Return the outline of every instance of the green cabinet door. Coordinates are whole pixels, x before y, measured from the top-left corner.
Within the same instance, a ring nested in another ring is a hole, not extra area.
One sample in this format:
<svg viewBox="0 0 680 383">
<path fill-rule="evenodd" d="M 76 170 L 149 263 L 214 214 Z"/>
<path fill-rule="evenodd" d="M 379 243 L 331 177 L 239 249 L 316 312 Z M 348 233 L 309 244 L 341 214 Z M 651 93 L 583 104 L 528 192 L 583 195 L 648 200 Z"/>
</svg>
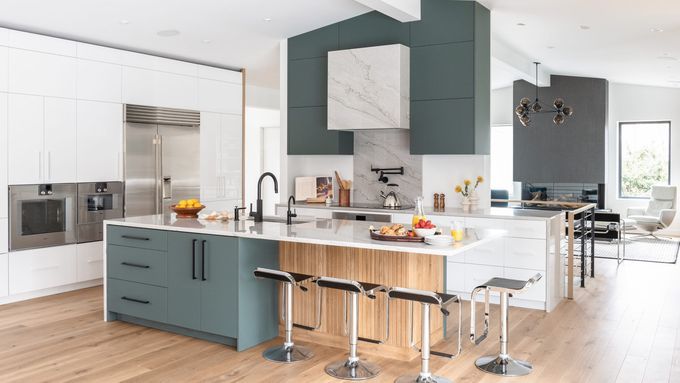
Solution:
<svg viewBox="0 0 680 383">
<path fill-rule="evenodd" d="M 174 325 L 196 330 L 200 330 L 201 324 L 201 288 L 202 282 L 200 278 L 200 252 L 201 236 L 197 234 L 169 232 L 168 237 L 167 272 L 168 299 L 167 308 L 167 322 Z"/>
<path fill-rule="evenodd" d="M 236 338 L 238 334 L 239 305 L 238 298 L 238 261 L 239 257 L 238 246 L 238 238 L 222 237 L 205 235 L 200 237 L 201 256 L 200 262 L 201 266 L 197 276 L 201 280 L 200 295 L 200 309 L 201 331 Z"/>
</svg>

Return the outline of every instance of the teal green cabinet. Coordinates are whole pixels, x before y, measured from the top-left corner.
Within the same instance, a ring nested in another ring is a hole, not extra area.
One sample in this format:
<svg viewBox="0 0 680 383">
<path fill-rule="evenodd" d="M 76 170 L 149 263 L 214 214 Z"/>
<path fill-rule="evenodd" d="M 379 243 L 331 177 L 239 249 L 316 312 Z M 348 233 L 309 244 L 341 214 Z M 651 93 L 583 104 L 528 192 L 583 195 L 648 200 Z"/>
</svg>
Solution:
<svg viewBox="0 0 680 383">
<path fill-rule="evenodd" d="M 293 39 L 288 40 L 288 59 L 292 60 L 322 57 L 326 57 L 328 51 L 338 50 L 338 24 L 334 24 L 297 36 Z"/>
<path fill-rule="evenodd" d="M 326 154 L 353 154 L 353 133 L 340 131 L 327 131 L 327 110 L 324 105 L 323 107 L 311 107 L 289 108 L 288 115 L 288 154 L 305 154 L 309 155 Z"/>
<path fill-rule="evenodd" d="M 278 336 L 278 290 L 275 281 L 255 279 L 252 273 L 256 267 L 278 268 L 278 242 L 230 237 L 157 230 L 141 230 L 127 227 L 108 225 L 107 237 L 117 244 L 107 243 L 107 290 L 108 318 L 124 320 L 143 325 L 236 346 L 239 351 L 251 347 Z M 137 241 L 143 241 L 149 247 L 166 249 L 161 251 L 120 244 L 139 246 Z M 132 239 L 130 243 L 120 240 L 125 236 L 142 236 L 148 240 Z"/>
<path fill-rule="evenodd" d="M 338 23 L 338 49 L 349 49 L 373 46 L 396 44 L 401 44 L 409 46 L 409 35 L 410 27 L 409 23 L 402 23 L 388 16 L 378 12 L 370 12 Z"/>
<path fill-rule="evenodd" d="M 432 45 L 419 47 L 412 47 L 410 51 L 411 57 L 411 63 L 410 70 L 412 78 L 419 79 L 411 83 L 411 101 L 470 98 L 474 98 L 474 77 L 470 75 L 474 70 L 474 44 L 470 42 Z"/>
<path fill-rule="evenodd" d="M 427 0 L 421 2 L 421 20 L 410 23 L 411 27 L 410 33 L 411 41 L 411 47 L 458 42 L 471 41 L 475 40 L 474 24 L 475 2 L 460 1 L 454 0 Z"/>
</svg>

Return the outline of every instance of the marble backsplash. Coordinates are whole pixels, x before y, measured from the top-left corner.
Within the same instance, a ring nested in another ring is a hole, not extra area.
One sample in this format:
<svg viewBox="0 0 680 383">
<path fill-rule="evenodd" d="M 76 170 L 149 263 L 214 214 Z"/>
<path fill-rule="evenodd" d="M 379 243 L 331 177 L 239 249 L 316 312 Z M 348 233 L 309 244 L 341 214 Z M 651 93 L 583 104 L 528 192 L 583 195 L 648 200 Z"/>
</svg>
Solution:
<svg viewBox="0 0 680 383">
<path fill-rule="evenodd" d="M 410 155 L 410 134 L 408 130 L 370 130 L 368 131 L 354 131 L 353 193 L 352 198 L 354 203 L 377 203 L 382 204 L 382 199 L 379 195 L 381 190 L 385 190 L 386 184 L 378 181 L 379 175 L 371 171 L 371 166 L 382 168 L 404 167 L 404 175 L 387 175 L 390 183 L 395 183 L 399 185 L 399 194 L 402 205 L 413 205 L 416 197 L 421 195 L 423 186 L 422 169 L 423 159 L 421 155 Z"/>
</svg>

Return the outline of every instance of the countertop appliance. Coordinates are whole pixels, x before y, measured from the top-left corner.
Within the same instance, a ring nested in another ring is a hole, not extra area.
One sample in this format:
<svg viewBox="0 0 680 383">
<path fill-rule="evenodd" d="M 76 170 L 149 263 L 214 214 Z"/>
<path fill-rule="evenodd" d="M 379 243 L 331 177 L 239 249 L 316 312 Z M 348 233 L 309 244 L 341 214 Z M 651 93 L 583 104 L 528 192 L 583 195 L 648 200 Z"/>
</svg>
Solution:
<svg viewBox="0 0 680 383">
<path fill-rule="evenodd" d="M 124 198 L 124 190 L 122 182 L 95 182 L 93 183 L 79 183 L 77 186 L 77 208 L 78 212 L 77 221 L 77 242 L 80 243 L 99 241 L 103 240 L 103 221 L 107 219 L 123 218 Z"/>
<path fill-rule="evenodd" d="M 168 210 L 170 205 L 177 203 L 180 199 L 200 198 L 200 113 L 196 111 L 133 105 L 125 105 L 125 193 L 124 197 L 126 217 L 159 214 Z"/>
<path fill-rule="evenodd" d="M 353 213 L 355 212 L 332 212 L 332 218 L 335 219 L 365 221 L 389 223 L 391 222 L 391 215 L 387 214 L 359 213 L 361 212 Z"/>
<path fill-rule="evenodd" d="M 77 238 L 76 225 L 76 208 L 77 186 L 74 182 L 66 184 L 51 184 L 13 185 L 9 186 L 9 222 L 10 228 L 9 247 L 11 251 L 26 249 L 56 246 L 76 243 Z"/>
</svg>

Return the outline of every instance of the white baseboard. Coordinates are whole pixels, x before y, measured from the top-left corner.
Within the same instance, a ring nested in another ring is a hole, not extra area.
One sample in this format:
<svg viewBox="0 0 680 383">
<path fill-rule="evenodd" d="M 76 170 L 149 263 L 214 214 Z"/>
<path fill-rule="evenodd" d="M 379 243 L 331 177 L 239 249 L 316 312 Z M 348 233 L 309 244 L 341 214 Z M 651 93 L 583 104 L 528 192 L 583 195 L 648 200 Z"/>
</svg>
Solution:
<svg viewBox="0 0 680 383">
<path fill-rule="evenodd" d="M 32 299 L 46 296 L 53 295 L 95 286 L 102 285 L 104 279 L 97 279 L 66 285 L 39 290 L 18 294 L 11 295 L 4 297 L 0 297 L 0 305 Z"/>
</svg>

